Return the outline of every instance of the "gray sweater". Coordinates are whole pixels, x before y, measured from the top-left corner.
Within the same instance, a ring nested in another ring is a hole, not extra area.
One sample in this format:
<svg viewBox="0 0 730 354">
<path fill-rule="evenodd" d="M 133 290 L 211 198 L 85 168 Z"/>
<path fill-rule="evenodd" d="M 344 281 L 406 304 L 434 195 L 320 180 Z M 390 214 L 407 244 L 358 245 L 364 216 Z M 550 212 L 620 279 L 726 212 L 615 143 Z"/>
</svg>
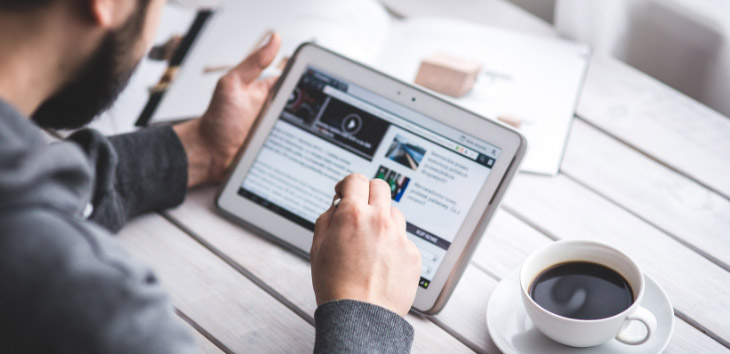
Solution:
<svg viewBox="0 0 730 354">
<path fill-rule="evenodd" d="M 187 160 L 180 141 L 170 127 L 149 128 L 135 133 L 108 138 L 92 130 L 82 130 L 63 142 L 47 144 L 36 125 L 0 99 L 0 285 L 0 353 L 192 353 L 197 350 L 190 329 L 175 315 L 168 296 L 153 271 L 131 257 L 111 235 L 137 214 L 180 204 L 184 198 L 187 181 Z M 356 301 L 344 300 L 322 304 L 315 313 L 316 330 L 315 353 L 342 352 L 409 353 L 413 337 L 413 329 L 402 317 L 381 307 Z"/>
</svg>

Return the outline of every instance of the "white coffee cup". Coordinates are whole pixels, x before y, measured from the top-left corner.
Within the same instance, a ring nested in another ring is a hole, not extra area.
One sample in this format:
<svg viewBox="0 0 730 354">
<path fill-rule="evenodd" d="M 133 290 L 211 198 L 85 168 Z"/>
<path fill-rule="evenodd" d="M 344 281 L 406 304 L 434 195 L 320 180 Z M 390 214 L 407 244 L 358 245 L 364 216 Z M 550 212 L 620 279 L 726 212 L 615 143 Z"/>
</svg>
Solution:
<svg viewBox="0 0 730 354">
<path fill-rule="evenodd" d="M 557 241 L 536 251 L 527 258 L 520 271 L 520 282 L 522 298 L 526 311 L 533 323 L 543 334 L 560 343 L 575 347 L 589 347 L 601 344 L 614 338 L 623 343 L 631 345 L 638 345 L 647 341 L 656 329 L 656 319 L 653 314 L 640 305 L 645 289 L 645 280 L 642 272 L 631 258 L 614 248 L 604 244 L 588 241 Z M 575 261 L 590 262 L 605 266 L 619 273 L 629 284 L 634 294 L 634 302 L 625 310 L 611 317 L 587 320 L 570 318 L 558 315 L 547 310 L 534 301 L 529 293 L 533 281 L 544 271 L 558 264 Z M 631 321 L 639 321 L 646 327 L 646 335 L 638 338 L 627 333 L 626 329 Z"/>
</svg>

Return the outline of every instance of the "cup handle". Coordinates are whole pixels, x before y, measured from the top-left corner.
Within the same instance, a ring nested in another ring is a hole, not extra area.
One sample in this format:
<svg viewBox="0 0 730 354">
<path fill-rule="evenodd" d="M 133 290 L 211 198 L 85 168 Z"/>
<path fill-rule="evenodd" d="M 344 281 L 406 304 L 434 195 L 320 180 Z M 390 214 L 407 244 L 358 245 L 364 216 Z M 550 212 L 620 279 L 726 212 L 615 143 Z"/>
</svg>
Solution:
<svg viewBox="0 0 730 354">
<path fill-rule="evenodd" d="M 645 343 L 656 329 L 656 318 L 651 312 L 642 307 L 639 307 L 626 317 L 624 325 L 620 332 L 617 334 L 616 339 L 621 342 L 630 345 L 639 345 Z M 631 336 L 626 333 L 626 329 L 630 321 L 638 321 L 644 324 L 647 331 L 645 336 L 642 338 L 636 338 Z"/>
</svg>

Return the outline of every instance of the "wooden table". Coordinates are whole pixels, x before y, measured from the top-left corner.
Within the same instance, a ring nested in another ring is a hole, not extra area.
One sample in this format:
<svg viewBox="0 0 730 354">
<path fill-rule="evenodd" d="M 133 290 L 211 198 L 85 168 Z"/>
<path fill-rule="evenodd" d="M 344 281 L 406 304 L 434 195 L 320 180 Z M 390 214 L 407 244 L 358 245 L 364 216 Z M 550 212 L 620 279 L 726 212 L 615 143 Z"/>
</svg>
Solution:
<svg viewBox="0 0 730 354">
<path fill-rule="evenodd" d="M 730 152 L 730 120 L 649 77 L 615 60 L 597 56 L 592 60 L 559 176 L 551 177 L 519 173 L 449 303 L 439 315 L 428 319 L 411 314 L 406 318 L 416 330 L 413 353 L 499 353 L 488 334 L 485 317 L 488 298 L 501 278 L 520 265 L 530 252 L 557 239 L 590 239 L 610 244 L 633 256 L 644 270 L 663 286 L 675 307 L 675 330 L 667 353 L 709 353 L 730 352 Z M 215 185 L 191 190 L 185 202 L 178 208 L 137 218 L 118 237 L 138 258 L 154 267 L 171 293 L 179 315 L 195 329 L 203 352 L 264 352 L 311 353 L 314 340 L 313 314 L 316 307 L 307 261 L 221 217 L 213 207 Z M 491 16 L 518 29 L 553 35 L 552 29 L 509 5 L 498 5 Z"/>
</svg>

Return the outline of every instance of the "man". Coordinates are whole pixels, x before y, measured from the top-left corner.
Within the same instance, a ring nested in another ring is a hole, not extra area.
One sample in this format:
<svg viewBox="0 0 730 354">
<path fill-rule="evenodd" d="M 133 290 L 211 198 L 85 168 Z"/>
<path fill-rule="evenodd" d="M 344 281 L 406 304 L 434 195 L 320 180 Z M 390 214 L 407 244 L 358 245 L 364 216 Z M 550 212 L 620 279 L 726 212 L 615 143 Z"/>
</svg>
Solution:
<svg viewBox="0 0 730 354">
<path fill-rule="evenodd" d="M 73 128 L 82 126 L 111 104 L 150 45 L 165 0 L 0 0 L 0 282 L 0 351 L 12 353 L 192 353 L 196 348 L 190 331 L 177 317 L 154 273 L 133 260 L 109 233 L 119 230 L 129 218 L 148 211 L 180 204 L 188 186 L 219 181 L 245 138 L 275 79 L 257 79 L 279 49 L 280 39 L 276 34 L 220 80 L 205 116 L 176 126 L 147 129 L 131 134 L 107 138 L 91 130 L 80 130 L 66 141 L 47 145 L 38 127 Z M 405 237 L 405 222 L 401 213 L 390 205 L 390 192 L 386 183 L 351 174 L 334 188 L 340 203 L 326 211 L 317 221 L 311 255 L 313 283 L 317 301 L 315 352 L 408 352 L 413 338 L 413 329 L 403 318 L 414 300 L 420 269 L 420 257 L 416 246 Z"/>
</svg>

